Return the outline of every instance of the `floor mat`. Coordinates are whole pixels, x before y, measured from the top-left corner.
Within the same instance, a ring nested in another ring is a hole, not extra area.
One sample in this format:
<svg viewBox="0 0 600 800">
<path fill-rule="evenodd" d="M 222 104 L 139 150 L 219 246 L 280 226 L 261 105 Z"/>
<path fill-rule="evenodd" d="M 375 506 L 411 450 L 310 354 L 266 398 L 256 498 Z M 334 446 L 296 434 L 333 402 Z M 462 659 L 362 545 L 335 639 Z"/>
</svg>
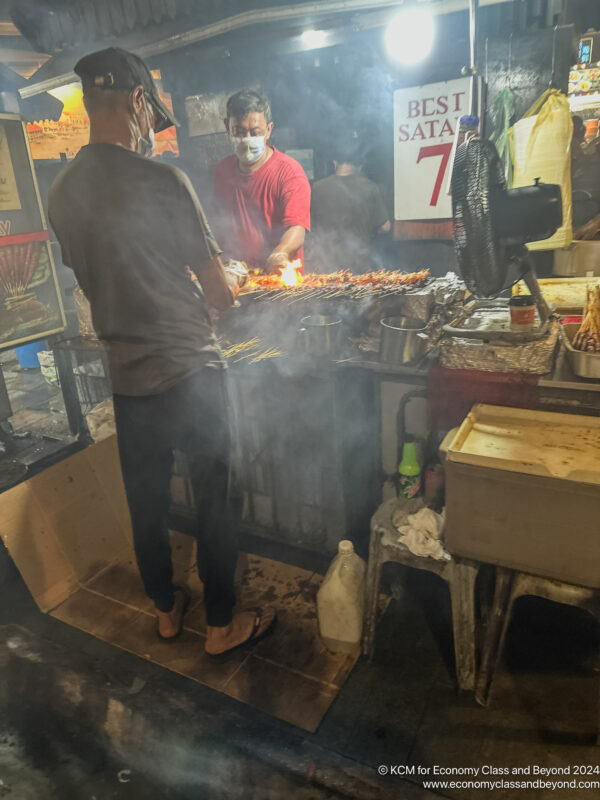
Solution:
<svg viewBox="0 0 600 800">
<path fill-rule="evenodd" d="M 278 608 L 278 624 L 273 634 L 249 649 L 234 652 L 225 663 L 212 661 L 204 652 L 205 620 L 201 583 L 194 567 L 193 540 L 175 532 L 172 536 L 175 581 L 187 584 L 192 594 L 192 603 L 186 615 L 183 635 L 175 642 L 163 642 L 156 635 L 156 622 L 151 601 L 145 596 L 132 553 L 107 567 L 51 612 L 52 616 L 99 638 L 306 730 L 314 732 L 359 657 L 358 649 L 350 654 L 335 654 L 327 650 L 319 639 L 316 612 L 316 594 L 323 576 L 287 564 L 245 553 L 240 555 L 236 580 L 240 608 L 270 603 Z"/>
</svg>

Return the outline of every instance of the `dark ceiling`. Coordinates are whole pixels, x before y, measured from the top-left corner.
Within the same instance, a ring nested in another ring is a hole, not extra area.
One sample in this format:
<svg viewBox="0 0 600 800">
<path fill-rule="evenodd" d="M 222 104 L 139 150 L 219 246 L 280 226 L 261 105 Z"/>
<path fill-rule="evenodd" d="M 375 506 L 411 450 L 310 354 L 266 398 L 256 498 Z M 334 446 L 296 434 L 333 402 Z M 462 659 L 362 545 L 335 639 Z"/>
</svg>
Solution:
<svg viewBox="0 0 600 800">
<path fill-rule="evenodd" d="M 11 17 L 15 25 L 36 51 L 55 55 L 64 51 L 89 49 L 95 45 L 103 46 L 116 40 L 135 45 L 171 35 L 177 36 L 188 30 L 201 27 L 232 16 L 253 10 L 303 4 L 306 0 L 199 0 L 0 0 L 0 9 L 10 8 Z M 511 24 L 511 29 L 527 29 L 556 24 L 575 23 L 576 28 L 583 30 L 590 26 L 600 26 L 600 0 L 564 0 L 563 13 L 556 14 L 554 20 L 549 19 L 550 0 L 516 0 L 511 3 L 502 3 L 500 16 L 508 21 L 519 21 L 518 25 Z"/>
<path fill-rule="evenodd" d="M 76 48 L 97 42 L 104 42 L 130 34 L 144 32 L 149 39 L 170 23 L 183 23 L 187 28 L 205 24 L 254 8 L 282 5 L 276 0 L 261 0 L 250 4 L 241 0 L 19 0 L 11 5 L 11 16 L 15 24 L 36 50 L 43 52 L 55 54 L 63 50 Z"/>
<path fill-rule="evenodd" d="M 228 55 L 234 46 L 245 49 L 267 48 L 268 37 L 288 55 L 295 51 L 290 36 L 300 40 L 303 29 L 317 25 L 330 31 L 330 44 L 354 43 L 354 32 L 383 25 L 394 3 L 390 0 L 366 0 L 362 3 L 352 2 L 353 13 L 341 3 L 336 4 L 335 13 L 326 13 L 325 4 L 296 0 L 0 0 L 0 9 L 9 5 L 12 21 L 37 52 L 50 54 L 52 58 L 36 72 L 31 82 L 35 87 L 69 75 L 78 57 L 92 50 L 116 44 L 139 53 L 145 58 L 159 58 L 166 53 L 195 49 L 200 50 L 206 60 Z M 510 35 L 574 22 L 576 30 L 584 30 L 590 26 L 600 26 L 600 0 L 565 0 L 562 13 L 551 13 L 556 7 L 547 0 L 516 0 L 484 6 L 481 10 L 479 38 L 496 37 L 509 39 Z M 294 5 L 297 16 L 284 19 L 281 14 L 271 15 L 268 24 L 253 17 L 250 25 L 247 13 L 264 9 L 282 9 Z M 240 14 L 237 24 L 227 26 L 211 25 Z M 306 16 L 308 9 L 314 15 L 315 5 L 320 8 L 317 16 Z"/>
</svg>

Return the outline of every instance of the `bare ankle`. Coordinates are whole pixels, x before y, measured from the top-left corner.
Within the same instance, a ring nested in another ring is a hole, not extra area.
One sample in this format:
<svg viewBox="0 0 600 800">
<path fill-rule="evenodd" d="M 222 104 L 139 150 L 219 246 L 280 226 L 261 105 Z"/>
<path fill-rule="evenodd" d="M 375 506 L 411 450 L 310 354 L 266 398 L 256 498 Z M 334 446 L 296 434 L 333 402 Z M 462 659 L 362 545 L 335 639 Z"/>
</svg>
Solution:
<svg viewBox="0 0 600 800">
<path fill-rule="evenodd" d="M 223 626 L 211 626 L 207 625 L 207 632 L 216 635 L 227 635 L 231 631 L 232 627 L 232 623 L 231 622 Z"/>
</svg>

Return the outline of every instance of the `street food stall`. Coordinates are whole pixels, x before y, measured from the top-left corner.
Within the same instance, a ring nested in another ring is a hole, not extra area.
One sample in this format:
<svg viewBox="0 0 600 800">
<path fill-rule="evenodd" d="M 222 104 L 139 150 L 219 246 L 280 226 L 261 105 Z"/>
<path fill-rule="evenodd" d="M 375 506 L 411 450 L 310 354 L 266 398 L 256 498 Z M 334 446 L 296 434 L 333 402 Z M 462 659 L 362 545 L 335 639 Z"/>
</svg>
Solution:
<svg viewBox="0 0 600 800">
<path fill-rule="evenodd" d="M 456 274 L 434 279 L 427 273 L 378 272 L 355 276 L 342 272 L 304 277 L 291 267 L 290 277 L 252 275 L 235 308 L 219 316 L 218 331 L 235 389 L 238 428 L 241 445 L 240 463 L 245 499 L 244 517 L 249 530 L 321 552 L 331 552 L 341 531 L 356 536 L 364 527 L 385 483 L 397 468 L 400 458 L 396 447 L 395 414 L 382 419 L 382 397 L 398 384 L 406 391 L 429 386 L 429 405 L 440 435 L 461 421 L 475 400 L 497 398 L 499 402 L 535 408 L 596 413 L 600 408 L 600 381 L 577 372 L 584 351 L 576 355 L 558 320 L 574 320 L 583 313 L 588 282 L 539 283 L 557 312 L 542 337 L 511 343 L 509 306 L 491 308 L 492 323 L 501 315 L 508 341 L 463 329 L 485 316 L 485 305 L 469 316 L 465 285 Z M 88 425 L 94 434 L 110 415 L 109 386 L 102 349 L 93 334 L 55 344 L 54 353 L 74 433 L 89 441 Z M 180 473 L 173 480 L 174 514 L 183 525 L 191 501 Z M 81 331 L 92 330 L 83 310 Z M 515 297 L 527 289 L 516 284 Z"/>
<path fill-rule="evenodd" d="M 321 552 L 331 552 L 341 534 L 364 538 L 372 508 L 377 501 L 381 478 L 378 368 L 393 374 L 425 376 L 428 343 L 426 323 L 445 300 L 460 301 L 465 289 L 457 277 L 433 281 L 426 270 L 408 274 L 386 271 L 355 276 L 342 271 L 328 275 L 304 275 L 290 267 L 290 277 L 252 275 L 235 307 L 218 318 L 217 329 L 232 379 L 240 444 L 239 468 L 245 497 L 244 518 L 250 530 Z M 93 335 L 84 303 L 80 305 L 81 330 L 88 335 L 58 343 L 53 350 L 74 433 L 87 441 L 108 408 L 110 417 L 109 387 L 101 345 Z M 383 352 L 386 362 L 380 362 L 381 319 L 416 319 L 423 332 L 391 328 L 397 340 Z M 190 514 L 190 496 L 180 474 L 173 481 L 174 514 L 182 518 Z"/>
<path fill-rule="evenodd" d="M 499 619 L 508 619 L 515 572 L 594 591 L 597 553 L 584 528 L 598 512 L 598 478 L 592 464 L 599 448 L 597 426 L 589 420 L 600 412 L 600 276 L 566 272 L 564 277 L 537 281 L 530 252 L 538 246 L 564 249 L 572 226 L 563 181 L 565 159 L 547 175 L 514 161 L 521 180 L 509 185 L 495 145 L 482 136 L 483 86 L 473 57 L 468 76 L 403 87 L 387 97 L 394 120 L 394 228 L 397 239 L 454 236 L 457 270 L 445 272 L 434 259 L 390 260 L 387 270 L 366 262 L 360 275 L 336 263 L 325 274 L 303 274 L 301 263 L 291 262 L 275 273 L 252 272 L 234 307 L 213 319 L 233 385 L 244 532 L 324 557 L 332 556 L 340 538 L 353 540 L 364 555 L 370 549 L 367 595 L 369 648 L 373 647 L 381 563 L 387 558 L 441 575 L 451 586 L 460 687 L 476 688 L 474 586 L 481 563 L 499 569 L 495 604 Z M 118 547 L 128 551 L 128 514 L 120 481 L 106 355 L 94 332 L 85 296 L 74 290 L 80 334 L 55 337 L 49 344 L 71 435 L 85 453 L 76 457 L 91 477 L 84 499 L 97 502 L 100 489 L 119 525 Z M 110 559 L 100 541 L 90 556 L 61 516 L 53 552 L 73 548 L 77 569 L 67 569 L 36 598 L 45 611 L 70 601 L 84 581 L 99 580 Z M 445 524 L 418 553 L 400 541 L 400 529 L 410 528 L 402 501 L 409 499 L 435 513 L 436 526 L 446 505 Z M 171 528 L 189 532 L 195 515 L 184 459 L 177 455 L 171 487 Z M 189 141 L 225 135 L 195 124 L 180 146 L 221 155 L 223 140 Z M 491 625 L 478 699 L 486 703 L 494 654 L 500 650 L 503 632 Z M 553 87 L 535 113 L 523 114 L 528 138 L 536 131 L 545 101 L 564 117 L 566 96 Z M 572 73 L 573 92 L 593 91 L 596 67 Z M 577 504 L 578 533 L 568 543 L 571 559 L 565 558 L 567 511 Z M 12 496 L 18 520 L 27 521 L 18 477 Z M 27 560 L 11 530 L 2 534 L 15 559 Z M 416 426 L 407 407 L 414 399 L 428 408 Z M 40 507 L 52 493 L 40 480 L 36 502 Z M 550 461 L 527 456 L 550 448 Z M 68 493 L 69 471 L 64 467 L 61 491 Z M 571 504 L 556 513 L 556 504 L 572 494 Z M 529 497 L 545 508 L 539 515 Z M 561 59 L 552 51 L 552 70 Z M 87 514 L 79 497 L 76 512 Z M 549 584 L 536 589 L 551 596 Z"/>
<path fill-rule="evenodd" d="M 585 304 L 586 279 L 572 286 L 573 296 L 558 298 L 550 294 L 552 286 L 540 281 L 541 293 L 559 314 L 570 314 L 564 327 L 556 315 L 541 320 L 538 302 L 536 332 L 514 331 L 505 303 L 488 298 L 471 309 L 460 276 L 439 277 L 439 265 L 429 258 L 418 267 L 391 260 L 389 270 L 375 270 L 367 263 L 363 275 L 350 275 L 341 264 L 332 264 L 329 275 L 303 275 L 291 263 L 282 275 L 252 275 L 235 308 L 220 317 L 217 327 L 236 387 L 246 519 L 250 528 L 314 550 L 331 552 L 337 536 L 363 527 L 383 484 L 396 472 L 400 457 L 396 433 L 396 408 L 402 394 L 429 386 L 429 408 L 453 403 L 464 417 L 474 396 L 457 385 L 461 370 L 473 382 L 495 375 L 498 391 L 487 396 L 500 397 L 500 376 L 505 376 L 504 398 L 540 407 L 594 410 L 598 395 L 590 353 L 577 350 L 574 325 Z M 398 137 L 394 137 L 395 232 L 400 241 L 410 236 L 447 236 L 452 226 L 452 198 L 448 191 L 452 155 L 460 129 L 457 118 L 469 111 L 471 75 L 400 89 L 390 95 Z M 73 293 L 79 309 L 80 337 L 63 336 L 51 342 L 54 369 L 66 401 L 66 414 L 70 432 L 83 446 L 111 429 L 110 390 L 102 348 L 94 338 L 81 293 Z M 190 124 L 190 138 L 179 144 L 194 151 L 203 144 L 221 154 L 220 112 L 214 110 L 226 93 L 211 97 L 211 125 Z M 81 139 L 87 124 L 78 89 L 70 83 L 61 90 L 66 105 L 62 116 Z M 568 75 L 557 74 L 564 62 L 568 36 L 555 30 L 544 45 L 554 80 L 566 88 Z M 179 476 L 173 481 L 174 509 L 182 520 L 191 501 Z M 485 72 L 492 86 L 496 80 L 496 43 L 485 49 Z M 437 413 L 426 425 L 442 434 L 459 420 Z M 531 288 L 516 284 L 512 312 L 529 313 L 532 308 L 517 306 Z M 514 88 L 519 45 L 511 46 L 507 78 Z M 43 130 L 31 130 L 37 156 L 48 156 Z M 592 92 L 594 75 L 571 81 L 573 91 Z M 199 108 L 185 83 L 185 108 L 196 114 Z M 160 74 L 169 87 L 178 85 L 166 67 Z M 477 110 L 483 109 L 479 78 Z M 541 64 L 539 87 L 547 77 Z M 402 191 L 408 179 L 414 191 Z"/>
</svg>

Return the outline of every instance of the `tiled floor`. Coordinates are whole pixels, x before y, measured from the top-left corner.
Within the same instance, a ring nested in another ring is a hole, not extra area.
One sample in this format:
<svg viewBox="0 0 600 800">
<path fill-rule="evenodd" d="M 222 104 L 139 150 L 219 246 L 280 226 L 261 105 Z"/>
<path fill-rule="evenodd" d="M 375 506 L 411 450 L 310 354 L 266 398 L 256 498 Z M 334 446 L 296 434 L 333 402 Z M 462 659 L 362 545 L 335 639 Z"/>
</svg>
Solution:
<svg viewBox="0 0 600 800">
<path fill-rule="evenodd" d="M 203 661 L 200 632 L 186 631 L 180 644 L 188 649 L 178 654 L 154 638 L 154 619 L 132 607 L 106 600 L 101 608 L 90 589 L 57 612 L 72 624 L 65 625 L 38 610 L 25 585 L 18 581 L 5 589 L 0 607 L 0 629 L 11 642 L 9 651 L 0 644 L 0 677 L 6 689 L 0 698 L 0 729 L 6 704 L 12 701 L 19 719 L 27 712 L 44 715 L 22 723 L 34 746 L 43 746 L 55 765 L 61 763 L 52 749 L 61 729 L 70 752 L 85 725 L 94 729 L 91 745 L 98 762 L 105 757 L 98 744 L 105 734 L 107 701 L 113 711 L 120 711 L 124 734 L 118 741 L 118 766 L 114 771 L 115 794 L 104 792 L 101 797 L 162 797 L 132 791 L 136 781 L 147 775 L 149 747 L 158 747 L 157 771 L 178 788 L 183 785 L 188 797 L 241 797 L 207 788 L 207 772 L 229 789 L 233 780 L 246 791 L 245 798 L 290 797 L 332 797 L 378 798 L 478 800 L 491 792 L 463 787 L 431 794 L 416 777 L 382 779 L 384 786 L 375 785 L 378 765 L 389 764 L 479 768 L 483 765 L 563 767 L 574 764 L 597 764 L 598 694 L 597 660 L 598 630 L 595 620 L 580 610 L 526 597 L 517 603 L 490 707 L 478 707 L 470 693 L 458 693 L 455 686 L 450 599 L 446 583 L 433 574 L 390 564 L 383 577 L 392 583 L 394 599 L 378 625 L 374 660 L 360 659 L 335 697 L 315 732 L 308 732 L 269 715 L 295 708 L 295 723 L 307 725 L 297 705 L 289 704 L 288 639 L 283 635 L 281 653 L 268 653 L 276 638 L 223 666 Z M 252 772 L 239 766 L 240 753 L 255 765 L 297 766 L 306 795 L 293 787 L 269 794 L 263 782 L 252 790 Z M 306 678 L 294 684 L 298 703 L 308 705 L 314 717 L 329 700 L 327 688 L 316 695 L 309 673 L 321 658 L 317 649 L 299 663 Z M 565 791 L 506 789 L 492 793 L 504 800 L 598 797 L 597 789 Z M 265 575 L 269 557 L 320 569 L 316 560 L 301 559 L 264 540 L 252 549 L 266 558 L 246 560 Z M 67 672 L 71 688 L 84 687 L 80 700 L 88 705 L 74 713 L 63 692 Z M 1 657 L 14 654 L 14 624 L 28 643 L 16 666 Z M 192 552 L 184 539 L 176 544 L 174 558 L 185 573 Z M 126 794 L 117 794 L 116 770 L 126 766 L 134 770 Z M 223 752 L 208 761 L 198 757 L 217 741 L 236 755 L 225 762 Z M 118 626 L 129 649 L 149 660 L 104 643 Z M 335 787 L 323 796 L 303 778 L 315 767 L 319 787 Z M 329 662 L 322 683 L 336 691 L 335 664 Z M 176 674 L 194 668 L 211 687 Z M 72 626 L 87 627 L 87 617 L 96 618 L 95 639 Z M 284 595 L 284 574 L 298 574 L 276 566 Z M 339 790 L 341 768 L 347 776 L 346 792 Z M 84 799 L 80 786 L 67 796 Z M 165 770 L 164 764 L 173 760 L 178 769 Z M 5 767 L 0 734 L 0 767 Z"/>
<path fill-rule="evenodd" d="M 151 603 L 145 595 L 132 553 L 128 553 L 117 562 L 107 567 L 51 613 L 54 617 L 137 655 L 201 683 L 308 731 L 314 731 L 358 659 L 358 650 L 351 654 L 335 654 L 326 649 L 319 639 L 316 612 L 316 594 L 322 577 L 316 573 L 256 555 L 241 554 L 236 577 L 239 608 L 249 608 L 271 603 L 278 608 L 278 623 L 274 633 L 251 649 L 237 651 L 224 662 L 213 660 L 204 653 L 205 618 L 201 584 L 194 565 L 193 540 L 180 534 L 172 534 L 174 581 L 187 585 L 192 595 L 192 602 L 186 615 L 184 632 L 177 642 L 162 642 L 155 636 L 156 622 Z"/>
</svg>

